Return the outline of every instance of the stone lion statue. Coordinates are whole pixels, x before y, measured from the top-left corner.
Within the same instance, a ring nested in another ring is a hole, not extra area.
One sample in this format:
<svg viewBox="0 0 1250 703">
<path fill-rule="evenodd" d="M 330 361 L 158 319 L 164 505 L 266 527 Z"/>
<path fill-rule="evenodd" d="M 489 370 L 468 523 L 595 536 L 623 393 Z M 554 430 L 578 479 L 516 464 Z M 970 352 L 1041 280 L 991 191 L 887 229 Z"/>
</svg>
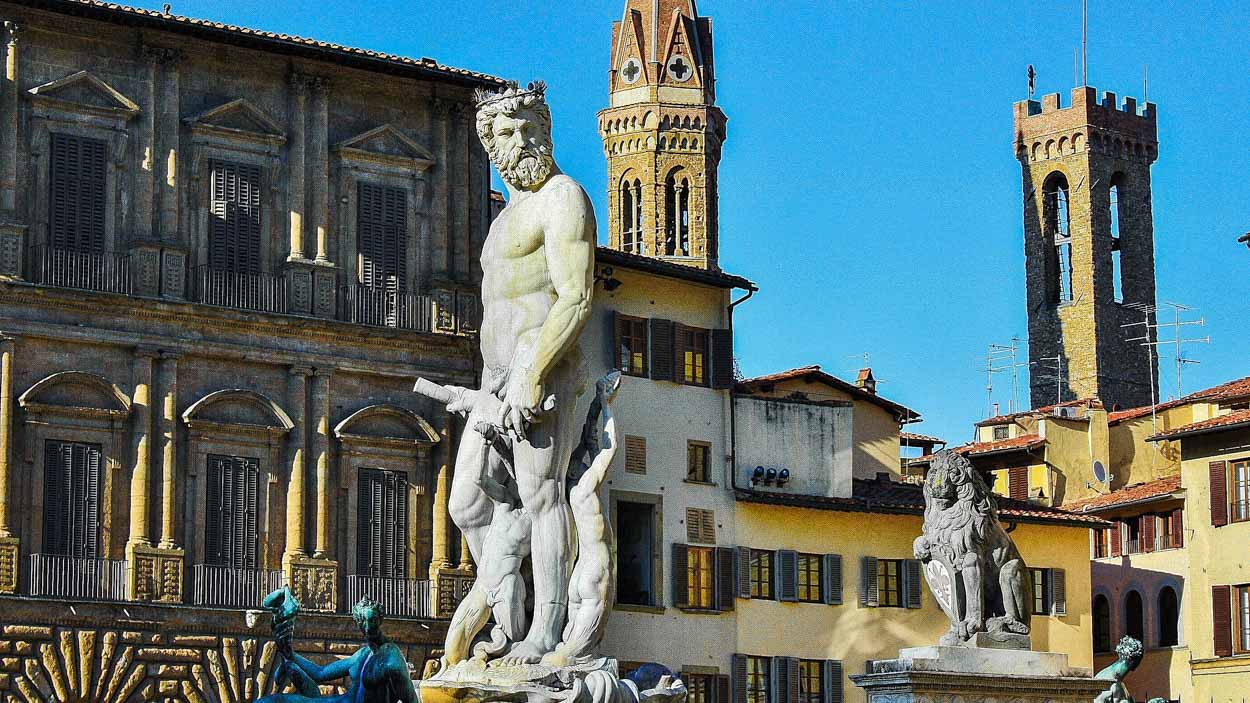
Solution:
<svg viewBox="0 0 1250 703">
<path fill-rule="evenodd" d="M 967 458 L 951 450 L 936 453 L 924 483 L 925 510 L 922 535 L 914 541 L 914 554 L 924 565 L 926 579 L 934 595 L 951 621 L 951 629 L 939 639 L 942 645 L 963 645 L 980 632 L 988 632 L 991 638 L 1012 647 L 1028 648 L 1032 593 L 1028 570 L 1016 547 L 999 522 L 993 494 Z"/>
</svg>

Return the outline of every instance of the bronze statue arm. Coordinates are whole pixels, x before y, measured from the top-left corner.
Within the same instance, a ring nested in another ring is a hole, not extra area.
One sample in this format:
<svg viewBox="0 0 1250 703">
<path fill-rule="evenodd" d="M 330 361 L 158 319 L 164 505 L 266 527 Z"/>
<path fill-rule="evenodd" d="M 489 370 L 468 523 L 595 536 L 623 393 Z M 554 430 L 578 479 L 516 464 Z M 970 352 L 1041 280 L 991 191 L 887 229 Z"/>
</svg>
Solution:
<svg viewBox="0 0 1250 703">
<path fill-rule="evenodd" d="M 293 654 L 293 660 L 295 664 L 317 683 L 322 683 L 339 679 L 349 675 L 353 664 L 360 654 L 359 650 L 356 654 L 344 659 L 340 659 L 323 666 L 319 665 L 303 656 L 298 654 Z"/>
</svg>

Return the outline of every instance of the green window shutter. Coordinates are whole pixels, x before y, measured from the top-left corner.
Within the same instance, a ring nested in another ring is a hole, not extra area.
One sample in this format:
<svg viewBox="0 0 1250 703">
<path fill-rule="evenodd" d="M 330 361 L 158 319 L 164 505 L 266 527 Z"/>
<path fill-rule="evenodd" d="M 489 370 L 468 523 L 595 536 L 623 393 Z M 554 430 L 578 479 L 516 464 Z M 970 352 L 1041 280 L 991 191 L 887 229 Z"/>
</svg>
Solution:
<svg viewBox="0 0 1250 703">
<path fill-rule="evenodd" d="M 623 370 L 628 366 L 622 363 L 620 335 L 617 311 L 607 310 L 605 316 L 605 337 L 607 356 L 607 368 Z"/>
<path fill-rule="evenodd" d="M 69 481 L 72 475 L 72 444 L 48 439 L 45 443 L 44 471 L 43 552 L 48 554 L 69 555 L 70 543 L 68 532 L 70 521 L 69 509 L 71 502 L 64 493 L 70 485 Z"/>
<path fill-rule="evenodd" d="M 777 550 L 775 564 L 777 575 L 777 600 L 785 602 L 797 602 L 798 598 L 797 587 L 798 574 L 797 557 L 797 552 L 790 550 Z"/>
<path fill-rule="evenodd" d="M 750 568 L 751 558 L 751 548 L 741 546 L 736 548 L 737 558 L 737 593 L 738 597 L 749 599 L 751 596 L 751 572 Z"/>
<path fill-rule="evenodd" d="M 253 274 L 261 273 L 260 255 L 262 242 L 261 223 L 261 174 L 258 166 L 213 159 L 209 161 L 210 175 L 210 211 L 209 264 L 214 269 Z"/>
<path fill-rule="evenodd" d="M 748 690 L 747 659 L 746 655 L 738 653 L 734 653 L 731 658 L 732 678 L 732 697 L 733 703 L 747 703 L 748 695 Z"/>
<path fill-rule="evenodd" d="M 676 380 L 675 366 L 676 350 L 674 323 L 670 320 L 658 319 L 650 319 L 651 360 L 650 358 L 651 378 L 655 380 L 672 381 Z"/>
<path fill-rule="evenodd" d="M 736 549 L 732 547 L 719 547 L 715 549 L 716 560 L 715 564 L 716 572 L 716 593 L 717 609 L 721 611 L 732 611 L 735 607 L 735 603 L 737 580 L 735 571 Z"/>
<path fill-rule="evenodd" d="M 875 607 L 879 606 L 878 583 L 878 561 L 876 557 L 866 556 L 861 558 L 860 577 L 860 604 L 869 607 Z"/>
<path fill-rule="evenodd" d="M 51 133 L 50 138 L 49 189 L 49 244 L 54 247 L 87 253 L 102 253 L 104 249 L 106 213 L 107 144 L 102 140 L 63 134 Z"/>
<path fill-rule="evenodd" d="M 1049 569 L 1048 573 L 1051 604 L 1050 605 L 1051 614 L 1057 616 L 1067 616 L 1066 597 L 1066 575 L 1064 569 Z"/>
<path fill-rule="evenodd" d="M 718 389 L 728 389 L 732 387 L 734 382 L 733 365 L 733 338 L 731 330 L 725 329 L 714 329 L 710 331 L 711 361 L 711 387 Z"/>
<path fill-rule="evenodd" d="M 822 581 L 822 599 L 824 603 L 834 605 L 843 603 L 842 557 L 838 554 L 825 554 L 823 558 Z"/>
<path fill-rule="evenodd" d="M 828 660 L 823 663 L 822 669 L 824 694 L 825 703 L 843 703 L 844 699 L 843 680 L 843 666 L 842 661 Z"/>
<path fill-rule="evenodd" d="M 910 609 L 917 609 L 922 607 L 921 595 L 922 595 L 922 573 L 920 561 L 914 559 L 904 560 L 905 574 L 905 587 L 906 607 Z"/>
<path fill-rule="evenodd" d="M 672 576 L 671 581 L 673 606 L 680 608 L 689 607 L 688 576 L 688 552 L 687 545 L 679 543 L 672 543 Z"/>
<path fill-rule="evenodd" d="M 770 662 L 770 676 L 771 682 L 770 703 L 792 703 L 789 696 L 790 692 L 790 658 L 784 657 L 771 657 Z"/>
<path fill-rule="evenodd" d="M 374 539 L 376 517 L 373 508 L 374 496 L 373 492 L 377 472 L 372 469 L 362 469 L 358 472 L 357 485 L 357 513 L 356 574 L 361 575 L 370 575 L 373 561 L 373 551 L 371 547 Z"/>
<path fill-rule="evenodd" d="M 732 689 L 730 676 L 722 674 L 715 677 L 715 685 L 716 691 L 714 699 L 714 703 L 732 703 Z"/>
<path fill-rule="evenodd" d="M 392 517 L 392 524 L 394 525 L 396 549 L 390 570 L 393 578 L 408 578 L 407 570 L 409 538 L 408 525 L 408 485 L 406 476 L 401 472 L 394 472 L 394 488 L 396 497 L 395 504 L 395 513 Z"/>
</svg>

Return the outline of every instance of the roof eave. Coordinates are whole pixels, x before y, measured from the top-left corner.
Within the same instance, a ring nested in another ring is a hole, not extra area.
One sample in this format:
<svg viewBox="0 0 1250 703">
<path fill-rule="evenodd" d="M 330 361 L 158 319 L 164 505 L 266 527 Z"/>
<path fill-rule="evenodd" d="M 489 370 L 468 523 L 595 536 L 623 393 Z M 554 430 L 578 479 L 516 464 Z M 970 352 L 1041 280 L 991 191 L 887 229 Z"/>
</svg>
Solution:
<svg viewBox="0 0 1250 703">
<path fill-rule="evenodd" d="M 1082 508 L 1079 514 L 1094 514 L 1110 512 L 1126 508 L 1163 502 L 1178 499 L 1184 499 L 1185 495 L 1184 488 L 1179 490 L 1148 497 L 1090 508 Z"/>
<path fill-rule="evenodd" d="M 1167 441 L 1225 431 L 1239 429 L 1250 428 L 1250 419 L 1234 423 L 1219 425 L 1191 430 L 1180 430 L 1170 433 L 1162 433 L 1146 438 L 1149 442 Z"/>
</svg>

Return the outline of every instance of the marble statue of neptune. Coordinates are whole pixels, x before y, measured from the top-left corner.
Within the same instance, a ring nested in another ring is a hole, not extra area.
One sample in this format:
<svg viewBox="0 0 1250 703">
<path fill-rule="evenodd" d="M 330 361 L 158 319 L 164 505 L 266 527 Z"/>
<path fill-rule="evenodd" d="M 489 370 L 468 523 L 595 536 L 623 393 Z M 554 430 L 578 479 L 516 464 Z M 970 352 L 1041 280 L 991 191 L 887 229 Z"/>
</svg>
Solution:
<svg viewBox="0 0 1250 703">
<path fill-rule="evenodd" d="M 572 451 L 581 437 L 576 406 L 586 387 L 587 368 L 576 342 L 591 313 L 596 225 L 591 203 L 584 189 L 558 169 L 552 155 L 551 118 L 542 83 L 479 94 L 476 128 L 479 136 L 508 189 L 508 204 L 492 224 L 481 254 L 483 315 L 480 339 L 484 371 L 480 390 L 456 389 L 447 410 L 467 415 L 466 428 L 493 427 L 501 441 L 461 441 L 458 447 L 449 507 L 452 519 L 465 537 L 475 562 L 480 563 L 496 506 L 480 478 L 485 474 L 501 485 L 513 484 L 531 527 L 531 558 L 533 574 L 533 612 L 529 630 L 502 658 L 512 664 L 535 664 L 559 645 L 568 608 L 567 593 L 576 552 L 571 511 L 566 491 L 566 475 Z"/>
</svg>

